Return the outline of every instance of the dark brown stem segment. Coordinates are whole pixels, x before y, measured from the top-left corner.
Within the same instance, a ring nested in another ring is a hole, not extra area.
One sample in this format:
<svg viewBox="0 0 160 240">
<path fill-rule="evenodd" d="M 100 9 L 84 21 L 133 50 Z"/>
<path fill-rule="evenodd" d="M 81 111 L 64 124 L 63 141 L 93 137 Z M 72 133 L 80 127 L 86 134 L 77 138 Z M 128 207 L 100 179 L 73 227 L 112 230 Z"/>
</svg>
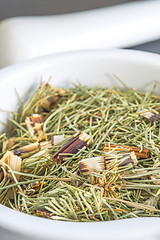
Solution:
<svg viewBox="0 0 160 240">
<path fill-rule="evenodd" d="M 142 151 L 140 147 L 128 146 L 111 145 L 110 145 L 106 144 L 105 148 L 104 149 L 105 152 L 107 152 L 111 151 L 115 149 L 115 151 L 119 151 L 123 152 L 121 153 L 126 152 L 127 149 L 129 152 L 134 152 L 137 157 L 142 158 L 148 158 L 150 154 L 149 151 L 149 149 L 145 148 L 142 149 Z"/>
<path fill-rule="evenodd" d="M 118 166 L 118 167 L 122 167 L 131 163 L 133 166 L 136 166 L 138 163 L 135 152 L 130 152 L 132 153 L 129 153 L 125 160 L 119 163 Z"/>
<path fill-rule="evenodd" d="M 52 158 L 57 162 L 60 163 L 62 163 L 63 159 L 68 156 L 66 155 L 69 153 L 74 154 L 78 152 L 78 150 L 82 148 L 87 145 L 88 140 L 90 139 L 89 135 L 88 135 L 85 133 L 78 132 L 75 136 L 74 136 L 66 143 L 54 154 Z M 64 155 L 61 155 L 62 154 Z"/>
</svg>

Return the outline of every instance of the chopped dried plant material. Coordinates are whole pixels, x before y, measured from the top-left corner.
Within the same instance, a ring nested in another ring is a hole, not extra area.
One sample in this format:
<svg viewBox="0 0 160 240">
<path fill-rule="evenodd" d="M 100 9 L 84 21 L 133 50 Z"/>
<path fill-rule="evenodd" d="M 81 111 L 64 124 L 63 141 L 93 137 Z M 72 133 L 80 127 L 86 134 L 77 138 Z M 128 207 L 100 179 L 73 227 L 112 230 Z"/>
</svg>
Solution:
<svg viewBox="0 0 160 240">
<path fill-rule="evenodd" d="M 0 166 L 0 183 L 3 179 L 7 179 L 7 172 L 3 166 Z"/>
<path fill-rule="evenodd" d="M 26 190 L 27 194 L 29 192 L 33 194 L 33 193 L 37 192 L 42 188 L 40 187 L 45 187 L 47 184 L 47 182 L 43 181 L 45 182 L 41 181 L 35 181 L 35 182 L 28 184 L 28 187 L 27 185 Z"/>
<path fill-rule="evenodd" d="M 140 112 L 140 116 L 144 117 L 145 118 L 150 121 L 156 121 L 160 118 L 160 114 L 158 112 L 154 112 L 150 110 L 146 109 L 144 109 Z"/>
<path fill-rule="evenodd" d="M 37 142 L 24 146 L 23 146 L 19 148 L 14 149 L 13 152 L 15 155 L 19 155 L 22 156 L 20 155 L 27 157 L 34 154 L 35 153 L 39 152 L 41 150 L 47 149 L 53 146 L 53 145 L 57 145 L 58 144 L 65 139 L 64 135 L 56 135 L 52 137 L 51 140 L 45 141 Z"/>
<path fill-rule="evenodd" d="M 88 158 L 84 159 L 79 162 L 79 171 L 83 173 L 85 175 L 91 174 L 93 172 L 102 172 L 105 168 L 105 160 L 103 156 L 99 156 L 99 157 Z"/>
<path fill-rule="evenodd" d="M 48 149 L 44 149 L 40 151 L 25 159 L 25 162 L 29 162 L 28 163 L 34 160 L 36 161 L 38 158 L 45 158 L 49 160 L 51 160 L 51 156 L 49 152 L 48 153 Z"/>
<path fill-rule="evenodd" d="M 9 139 L 7 139 L 3 144 L 3 149 L 2 147 L 3 152 L 7 151 L 8 150 L 15 145 L 15 139 L 13 138 Z"/>
<path fill-rule="evenodd" d="M 40 149 L 39 144 L 40 143 L 36 142 L 19 148 L 14 149 L 13 152 L 15 155 L 20 155 L 24 153 L 30 153 L 28 154 L 32 153 L 32 154 L 39 151 Z"/>
<path fill-rule="evenodd" d="M 57 145 L 61 142 L 65 140 L 66 139 L 64 135 L 53 135 L 55 136 L 51 136 L 51 140 L 45 141 L 43 141 L 39 143 L 40 147 L 41 150 L 52 147 L 52 146 Z"/>
<path fill-rule="evenodd" d="M 56 93 L 60 96 L 63 97 L 61 96 L 66 96 L 64 95 L 68 92 L 67 91 L 66 89 L 53 87 L 53 89 L 55 92 Z"/>
<path fill-rule="evenodd" d="M 39 87 L 31 97 L 29 100 L 24 103 L 22 117 L 28 116 L 34 113 L 41 113 L 50 112 L 53 108 L 57 106 L 57 104 L 62 97 L 64 96 L 67 91 L 59 88 L 55 89 L 47 82 L 48 83 L 41 82 Z"/>
<path fill-rule="evenodd" d="M 157 196 L 160 195 L 160 190 L 159 188 L 156 194 Z"/>
<path fill-rule="evenodd" d="M 131 164 L 135 167 L 138 163 L 136 156 L 134 152 L 130 152 L 132 153 L 118 154 L 110 154 L 102 156 L 97 157 L 89 158 L 84 159 L 79 162 L 79 171 L 83 173 L 84 175 L 88 175 L 94 172 L 100 173 L 101 172 L 106 169 L 110 168 L 112 166 L 115 168 L 126 166 L 126 165 Z"/>
<path fill-rule="evenodd" d="M 1 166 L 0 169 L 0 183 L 1 181 L 4 177 L 3 170 Z"/>
<path fill-rule="evenodd" d="M 160 211 L 160 198 L 158 198 L 156 206 Z"/>
<path fill-rule="evenodd" d="M 43 115 L 37 114 L 33 114 L 33 115 L 26 118 L 25 122 L 29 131 L 30 135 L 34 138 L 33 139 L 41 141 L 44 140 L 46 140 L 47 136 L 46 135 L 43 131 L 43 124 L 44 122 Z"/>
<path fill-rule="evenodd" d="M 86 147 L 88 142 L 90 138 L 90 136 L 89 135 L 83 132 L 79 132 L 76 134 L 61 147 L 53 156 L 53 158 L 56 162 L 61 163 L 62 163 L 64 158 L 67 157 L 68 153 L 71 154 L 76 154 L 79 150 L 80 149 L 84 147 L 85 145 Z M 61 155 L 62 154 L 64 155 Z"/>
<path fill-rule="evenodd" d="M 43 112 L 47 112 L 51 111 L 51 110 L 55 105 L 61 97 L 65 96 L 65 95 L 67 91 L 61 88 L 52 88 L 50 89 L 50 93 L 49 97 L 44 96 L 42 100 L 41 99 L 40 103 L 38 107 L 38 110 L 35 111 L 39 113 Z"/>
<path fill-rule="evenodd" d="M 109 183 L 108 183 L 104 185 L 104 189 L 106 194 L 111 197 L 116 197 L 117 195 L 116 191 L 118 190 L 119 192 L 121 188 L 121 186 L 115 185 L 112 183 L 113 184 Z"/>
<path fill-rule="evenodd" d="M 106 144 L 104 148 L 104 152 L 111 152 L 109 151 L 121 152 L 121 153 L 129 151 L 130 152 L 134 152 L 136 156 L 143 159 L 144 158 L 148 158 L 150 154 L 149 149 L 145 148 L 141 149 L 140 147 L 130 146 L 114 145 L 112 145 Z"/>
<path fill-rule="evenodd" d="M 53 135 L 55 136 L 51 137 L 52 145 L 56 145 L 65 140 L 66 139 L 64 135 Z"/>
<path fill-rule="evenodd" d="M 138 161 L 134 152 L 130 152 L 130 153 L 113 154 L 103 155 L 105 156 L 106 164 L 106 169 L 109 169 L 113 167 L 115 169 L 120 168 L 118 167 L 123 167 L 127 165 L 132 164 L 133 167 L 137 165 L 138 163 Z"/>
<path fill-rule="evenodd" d="M 43 141 L 39 143 L 40 149 L 42 150 L 47 149 L 53 146 L 52 141 L 50 140 L 48 141 Z"/>
<path fill-rule="evenodd" d="M 157 207 L 158 196 L 150 196 L 144 203 L 144 204 L 149 206 L 152 207 Z"/>
<path fill-rule="evenodd" d="M 124 154 L 121 155 L 120 160 L 121 161 L 118 165 L 118 167 L 120 167 L 130 164 L 130 163 L 134 166 L 136 166 L 138 164 L 138 160 L 137 160 L 135 152 L 131 152 L 127 154 L 122 155 Z"/>
<path fill-rule="evenodd" d="M 21 102 L 20 107 L 9 122 L 9 128 L 11 138 L 7 140 L 6 134 L 0 135 L 0 156 L 1 160 L 0 169 L 0 203 L 17 210 L 29 214 L 56 220 L 69 221 L 105 221 L 135 217 L 160 216 L 160 202 L 158 192 L 160 188 L 160 168 L 159 145 L 160 127 L 156 122 L 159 116 L 160 97 L 154 95 L 153 91 L 145 94 L 128 88 L 124 85 L 126 90 L 118 88 L 104 89 L 97 87 L 90 89 L 80 84 L 75 84 L 69 89 L 57 89 L 47 83 L 41 83 L 39 88 L 35 92 L 25 103 Z M 11 168 L 5 155 L 8 150 L 14 158 L 22 159 L 20 174 Z M 142 120 L 140 109 L 154 109 L 150 120 Z M 20 177 L 19 181 L 15 177 L 16 172 Z M 73 136 L 69 141 L 65 136 Z M 116 142 L 116 145 L 109 145 Z"/>
<path fill-rule="evenodd" d="M 20 204 L 18 207 L 18 211 L 21 212 L 23 212 L 25 209 L 24 205 Z"/>
<path fill-rule="evenodd" d="M 36 211 L 36 215 L 40 217 L 50 218 L 52 215 L 53 214 L 49 211 L 45 209 L 37 209 Z"/>
<path fill-rule="evenodd" d="M 13 154 L 13 152 L 9 151 L 8 152 L 7 151 L 1 159 L 0 165 L 3 166 L 3 167 L 8 173 L 9 178 L 13 180 L 14 182 L 14 179 L 11 173 L 7 171 L 9 171 L 9 169 L 6 165 L 6 164 L 10 167 L 12 171 L 20 172 L 21 170 L 21 161 L 22 161 L 21 157 L 19 157 Z M 15 176 L 18 182 L 19 178 L 19 174 L 15 174 Z"/>
</svg>

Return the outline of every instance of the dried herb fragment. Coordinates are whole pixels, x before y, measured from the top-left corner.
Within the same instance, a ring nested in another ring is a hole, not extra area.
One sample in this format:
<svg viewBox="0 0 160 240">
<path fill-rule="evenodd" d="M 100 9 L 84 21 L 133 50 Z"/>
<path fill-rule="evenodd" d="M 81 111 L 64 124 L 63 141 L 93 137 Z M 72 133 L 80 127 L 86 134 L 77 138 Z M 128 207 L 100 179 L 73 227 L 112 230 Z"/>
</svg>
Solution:
<svg viewBox="0 0 160 240">
<path fill-rule="evenodd" d="M 121 161 L 118 165 L 118 167 L 120 167 L 130 164 L 130 163 L 134 166 L 136 166 L 138 164 L 138 160 L 137 160 L 135 152 L 131 152 L 128 154 L 122 155 L 121 160 Z"/>
<path fill-rule="evenodd" d="M 50 218 L 52 214 L 51 213 L 51 212 L 45 209 L 37 209 L 36 211 L 36 215 L 40 217 Z"/>
<path fill-rule="evenodd" d="M 48 182 L 43 181 L 45 182 L 39 181 L 35 181 L 35 182 L 28 184 L 28 187 L 27 185 L 26 190 L 27 194 L 28 192 L 33 193 L 38 192 L 40 190 L 41 186 L 44 186 L 45 187 L 47 183 Z"/>
<path fill-rule="evenodd" d="M 3 149 L 3 153 L 4 152 L 8 150 L 15 145 L 15 139 L 13 138 L 9 139 L 8 138 L 5 142 L 4 140 L 2 151 Z"/>
<path fill-rule="evenodd" d="M 26 118 L 25 122 L 29 131 L 30 135 L 34 138 L 33 139 L 41 141 L 46 139 L 47 138 L 45 133 L 43 131 L 43 125 L 44 121 L 43 116 L 44 115 L 34 114 L 33 115 Z"/>
<path fill-rule="evenodd" d="M 66 92 L 67 91 L 61 88 L 52 88 L 50 94 L 50 96 L 46 98 L 44 96 L 44 99 L 40 101 L 40 102 L 37 112 L 40 113 L 45 111 L 47 112 L 51 111 L 51 110 L 61 97 L 65 96 Z"/>
<path fill-rule="evenodd" d="M 79 171 L 83 173 L 85 175 L 91 174 L 93 172 L 102 172 L 105 168 L 105 158 L 102 156 L 97 156 L 99 157 L 88 158 L 84 159 L 79 162 Z"/>
<path fill-rule="evenodd" d="M 112 145 L 106 144 L 105 149 L 104 147 L 104 152 L 115 151 L 125 152 L 129 151 L 130 152 L 134 152 L 136 156 L 143 159 L 144 158 L 148 158 L 150 154 L 149 151 L 149 149 L 145 148 L 141 149 L 140 147 L 130 146 L 113 145 Z"/>
<path fill-rule="evenodd" d="M 138 217 L 160 217 L 159 203 L 160 175 L 160 148 L 159 141 L 160 131 L 158 121 L 160 116 L 154 115 L 150 120 L 139 114 L 145 110 L 159 114 L 160 97 L 151 92 L 142 93 L 129 88 L 123 89 L 104 89 L 97 87 L 90 89 L 79 84 L 70 89 L 54 89 L 51 85 L 42 83 L 30 99 L 26 103 L 21 102 L 19 110 L 14 114 L 9 126 L 11 139 L 7 139 L 6 134 L 0 135 L 0 181 L 0 203 L 28 214 L 35 215 L 61 221 L 105 221 Z M 9 150 L 13 158 L 21 160 L 21 167 L 20 172 L 12 168 L 4 158 Z M 66 136 L 73 136 L 67 143 Z M 28 125 L 24 122 L 28 117 Z"/>
<path fill-rule="evenodd" d="M 110 168 L 111 165 L 115 167 L 114 168 L 122 167 L 131 163 L 135 167 L 138 163 L 136 156 L 134 152 L 130 152 L 132 153 L 118 154 L 110 154 L 102 156 L 97 157 L 89 158 L 84 159 L 79 162 L 79 171 L 83 173 L 84 175 L 88 175 L 94 172 L 101 172 L 106 169 Z"/>
<path fill-rule="evenodd" d="M 89 135 L 83 132 L 79 132 L 76 134 L 69 140 L 53 155 L 53 159 L 58 162 L 61 163 L 62 163 L 64 158 L 68 156 L 66 155 L 69 153 L 74 154 L 78 152 L 78 150 L 82 148 L 87 145 L 88 140 L 89 142 L 90 137 Z M 61 155 L 62 154 L 64 155 Z"/>
<path fill-rule="evenodd" d="M 39 151 L 40 150 L 39 145 L 39 144 L 40 143 L 36 142 L 32 144 L 31 144 L 18 148 L 14 149 L 13 152 L 15 155 L 20 155 L 24 153 L 32 153 L 32 154 Z"/>
<path fill-rule="evenodd" d="M 16 156 L 17 155 L 23 157 L 27 157 L 32 155 L 42 150 L 45 150 L 53 146 L 53 145 L 57 145 L 58 144 L 64 140 L 65 140 L 65 139 L 64 135 L 56 135 L 51 137 L 51 140 L 44 141 L 32 143 L 32 144 L 27 145 L 17 148 L 14 149 L 13 152 Z"/>
<path fill-rule="evenodd" d="M 140 112 L 140 116 L 142 116 L 148 120 L 151 121 L 156 121 L 160 118 L 160 114 L 158 112 L 154 112 L 150 110 L 146 109 L 144 109 Z"/>
<path fill-rule="evenodd" d="M 22 161 L 21 157 L 19 157 L 15 155 L 10 151 L 6 152 L 2 158 L 1 157 L 0 161 L 1 159 L 0 166 L 4 168 L 8 173 L 8 177 L 14 181 L 14 179 L 11 173 L 8 172 L 11 168 L 12 171 L 20 172 L 21 170 L 21 161 Z M 17 174 L 15 174 L 16 179 L 19 180 L 19 175 Z M 9 169 L 8 167 L 9 165 Z"/>
</svg>

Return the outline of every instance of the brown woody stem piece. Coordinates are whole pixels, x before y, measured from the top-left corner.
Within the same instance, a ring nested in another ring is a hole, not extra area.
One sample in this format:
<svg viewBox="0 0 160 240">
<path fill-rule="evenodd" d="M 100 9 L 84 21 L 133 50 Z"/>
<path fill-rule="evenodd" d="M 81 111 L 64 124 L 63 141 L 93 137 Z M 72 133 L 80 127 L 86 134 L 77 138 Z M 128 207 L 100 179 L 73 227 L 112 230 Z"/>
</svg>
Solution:
<svg viewBox="0 0 160 240">
<path fill-rule="evenodd" d="M 129 151 L 130 152 L 134 152 L 136 156 L 143 159 L 144 158 L 148 158 L 149 156 L 149 149 L 145 148 L 142 149 L 142 151 L 140 147 L 128 146 L 112 145 L 108 145 L 107 143 L 104 149 L 104 152 L 115 151 L 121 151 L 121 153 Z"/>
<path fill-rule="evenodd" d="M 46 140 L 46 135 L 43 131 L 43 124 L 44 122 L 43 115 L 37 114 L 33 114 L 33 115 L 26 118 L 25 122 L 27 126 L 29 131 L 30 131 L 30 135 L 34 138 L 33 139 L 41 141 L 44 140 Z"/>
<path fill-rule="evenodd" d="M 123 155 L 121 159 L 123 160 L 118 164 L 118 167 L 120 167 L 130 164 L 130 163 L 134 166 L 136 166 L 138 163 L 135 153 L 136 152 L 130 152 L 129 154 Z"/>
<path fill-rule="evenodd" d="M 143 109 L 140 114 L 140 116 L 144 117 L 145 118 L 150 121 L 155 121 L 159 119 L 160 117 L 160 115 L 157 111 L 157 113 L 147 109 Z"/>
<path fill-rule="evenodd" d="M 66 156 L 67 158 L 67 155 L 68 153 L 75 154 L 79 151 L 78 150 L 82 148 L 87 145 L 88 139 L 89 141 L 90 137 L 88 134 L 81 132 L 83 133 L 79 132 L 75 135 L 66 143 L 53 155 L 53 159 L 58 162 L 61 163 Z M 64 155 L 61 155 L 62 154 Z"/>
</svg>

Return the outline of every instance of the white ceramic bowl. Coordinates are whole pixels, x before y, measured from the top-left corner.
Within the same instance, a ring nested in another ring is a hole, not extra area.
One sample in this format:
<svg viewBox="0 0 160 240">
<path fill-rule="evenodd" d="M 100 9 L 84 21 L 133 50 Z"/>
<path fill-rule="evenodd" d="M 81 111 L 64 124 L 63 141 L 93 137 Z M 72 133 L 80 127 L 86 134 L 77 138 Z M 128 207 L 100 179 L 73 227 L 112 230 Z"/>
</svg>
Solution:
<svg viewBox="0 0 160 240">
<path fill-rule="evenodd" d="M 15 93 L 15 88 L 21 97 L 28 95 L 39 83 L 40 78 L 47 81 L 51 75 L 54 86 L 69 87 L 71 82 L 78 80 L 90 87 L 100 84 L 104 87 L 108 87 L 121 85 L 112 74 L 116 74 L 127 86 L 144 91 L 153 86 L 153 82 L 160 79 L 160 55 L 136 51 L 124 50 L 98 51 L 94 51 L 83 51 L 60 54 L 52 55 L 40 58 L 12 66 L 4 69 L 0 71 L 0 108 L 10 111 L 16 110 L 17 104 L 17 97 Z M 86 223 L 78 223 L 55 221 L 36 217 L 21 213 L 0 205 L 0 239 L 5 240 L 9 239 L 16 240 L 29 240 L 33 239 L 46 240 L 50 239 L 59 240 L 85 240 L 90 239 L 95 240 L 99 239 L 103 240 L 107 239 L 112 240 L 155 240 L 160 239 L 160 218 L 142 218 L 122 220 L 116 220 L 108 222 Z M 0 112 L 0 120 L 5 122 L 8 116 L 7 112 Z M 3 125 L 0 125 L 0 132 L 4 131 Z"/>
</svg>

